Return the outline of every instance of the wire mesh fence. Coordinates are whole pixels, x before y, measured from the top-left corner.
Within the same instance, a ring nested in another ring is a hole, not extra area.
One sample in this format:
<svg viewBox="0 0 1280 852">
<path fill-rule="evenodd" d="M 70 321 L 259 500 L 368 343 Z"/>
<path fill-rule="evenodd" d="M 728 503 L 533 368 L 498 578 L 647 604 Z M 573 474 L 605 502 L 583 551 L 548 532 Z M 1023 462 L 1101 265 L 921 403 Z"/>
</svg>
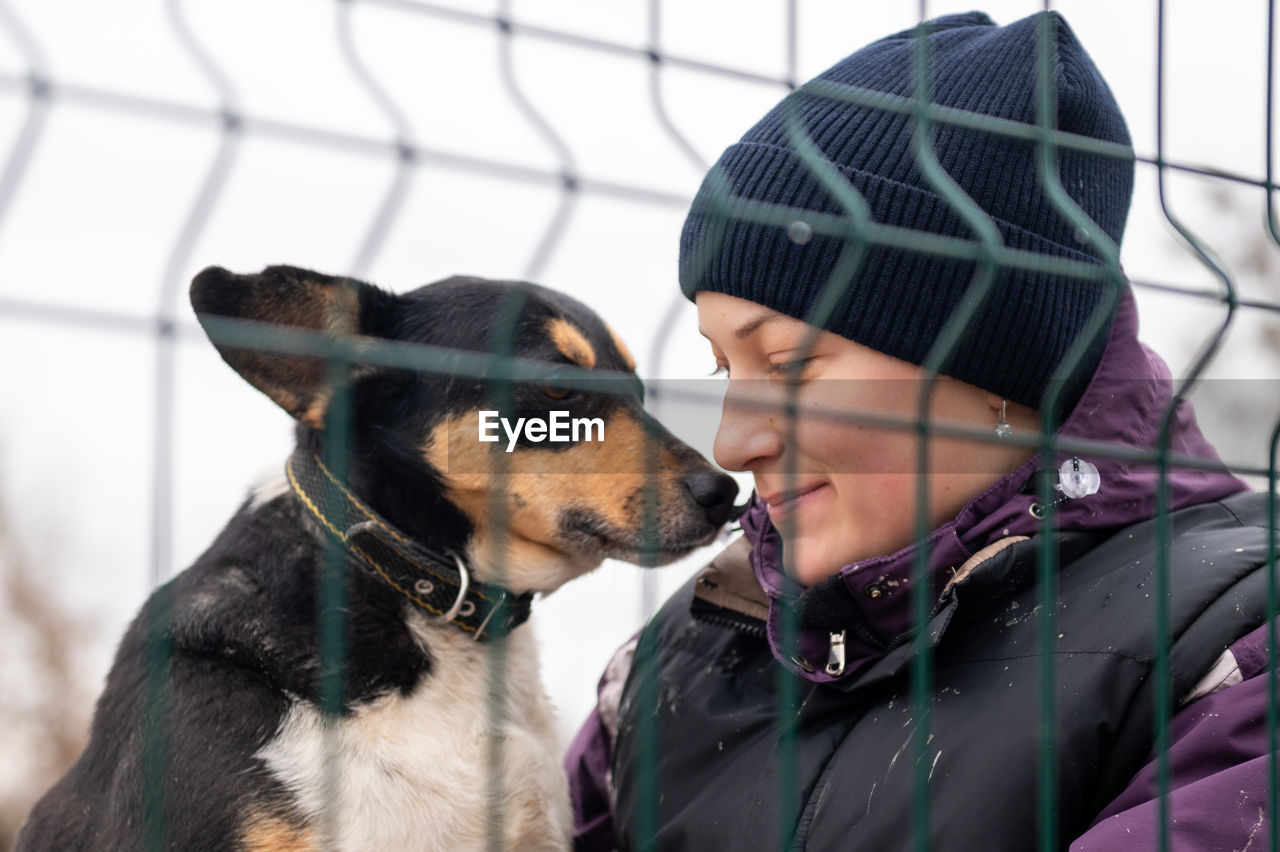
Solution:
<svg viewBox="0 0 1280 852">
<path fill-rule="evenodd" d="M 532 280 L 568 290 L 603 313 L 635 351 L 654 411 L 708 457 L 723 386 L 697 379 L 711 368 L 674 281 L 679 225 L 713 157 L 781 96 L 860 44 L 952 9 L 940 3 L 839 10 L 791 1 L 755 5 L 630 3 L 603 12 L 592 4 L 440 4 L 401 0 L 219 4 L 171 1 L 105 10 L 0 1 L 3 158 L 0 162 L 0 323 L 7 364 L 7 528 L 31 564 L 52 565 L 70 623 L 101 607 L 112 623 L 67 670 L 69 680 L 100 677 L 118 626 L 145 594 L 191 562 L 232 513 L 250 476 L 290 454 L 285 423 L 214 358 L 183 302 L 189 280 L 210 263 L 245 271 L 284 261 L 404 289 L 456 272 Z M 931 103 L 923 49 L 912 96 L 811 83 L 807 96 L 910 116 L 918 129 L 913 156 L 929 182 L 979 239 L 928 237 L 872 222 L 796 120 L 787 131 L 807 170 L 844 202 L 841 217 L 742 201 L 728 190 L 712 199 L 713 216 L 845 241 L 850 250 L 809 320 L 823 327 L 868 248 L 882 246 L 975 262 L 973 284 L 924 364 L 941 370 L 1002 269 L 1036 270 L 1100 281 L 1115 298 L 1130 285 L 1142 304 L 1144 330 L 1174 367 L 1173 396 L 1194 399 L 1226 465 L 1179 453 L 1167 444 L 1173 406 L 1161 412 L 1163 440 L 1142 450 L 1059 438 L 1050 424 L 1026 445 L 1051 460 L 1062 451 L 1152 465 L 1163 482 L 1172 470 L 1226 469 L 1275 494 L 1280 413 L 1280 226 L 1274 203 L 1275 3 L 1228 10 L 1209 24 L 1187 4 L 1155 2 L 1117 10 L 1085 0 L 1057 3 L 1098 60 L 1130 119 L 1137 151 L 1053 130 L 1052 33 L 1041 32 L 1037 124 L 1018 124 Z M 538 604 L 549 687 L 564 716 L 561 739 L 585 716 L 608 658 L 713 550 L 657 575 L 611 565 Z M 1045 192 L 1104 263 L 1071 263 L 1007 247 L 939 165 L 927 139 L 946 127 L 974 128 L 1036 145 Z M 329 466 L 342 481 L 349 442 L 347 368 L 366 364 L 490 381 L 497 399 L 528 380 L 601 391 L 585 373 L 546 370 L 513 356 L 513 334 L 496 334 L 488 354 L 326 337 L 216 321 L 205 327 L 215 343 L 322 357 L 331 365 Z M 1138 190 L 1123 256 L 1075 206 L 1052 166 L 1066 151 L 1136 161 Z M 914 849 L 931 848 L 933 648 L 926 630 L 916 630 L 908 696 L 914 712 L 911 809 L 899 817 Z M 1159 849 L 1171 847 L 1167 748 L 1173 714 L 1167 546 L 1157 546 L 1152 582 Z M 789 848 L 805 804 L 797 783 L 802 683 L 778 669 L 776 835 L 761 847 Z M 347 673 L 342 550 L 332 541 L 318 613 L 323 708 L 338 714 Z M 167 849 L 165 765 L 175 745 L 162 721 L 147 741 L 140 846 Z M 638 730 L 641 747 L 632 848 L 652 848 L 659 826 L 661 730 Z M 1069 758 L 1045 735 L 1037 741 L 1037 848 L 1059 848 L 1058 766 Z M 933 469 L 928 439 L 958 432 L 929 415 L 934 383 L 925 381 L 914 414 L 887 421 L 845 411 L 818 415 L 919 434 L 919 470 Z M 153 611 L 146 692 L 152 718 L 166 718 L 167 611 Z M 1054 648 L 1058 602 L 1056 554 L 1045 548 L 1036 567 L 1040 649 Z M 11 698 L 14 731 L 25 738 L 54 687 L 27 672 Z M 488 708 L 494 730 L 511 710 L 504 643 L 492 644 Z M 1034 700 L 1042 730 L 1056 730 L 1058 669 L 1042 652 Z M 502 844 L 501 745 L 489 746 L 489 847 Z M 665 701 L 642 643 L 634 675 L 641 704 Z M 990 11 L 1003 23 L 1036 12 L 1046 4 L 1009 1 Z M 19 658 L 54 631 L 30 627 L 7 654 Z M 1055 529 L 1055 494 L 1040 482 L 1043 532 Z M 1167 504 L 1157 503 L 1157 545 L 1170 539 Z M 914 596 L 913 623 L 928 624 L 933 601 Z M 1265 723 L 1273 756 L 1277 714 L 1272 686 Z M 1276 765 L 1271 759 L 1264 809 L 1275 813 Z M 1100 335 L 1112 302 L 1105 300 L 1084 340 Z M 926 587 L 927 550 L 919 550 L 913 581 Z M 1255 846 L 1280 849 L 1273 819 Z M 782 647 L 795 644 L 795 619 L 781 619 Z M 648 492 L 646 533 L 652 538 L 659 510 Z M 494 529 L 505 535 L 502 505 L 494 504 Z M 337 746 L 331 743 L 326 772 L 338 773 Z M 32 801 L 19 779 L 13 801 Z M 1276 562 L 1273 522 L 1266 560 Z M 931 532 L 922 510 L 916 535 Z"/>
</svg>

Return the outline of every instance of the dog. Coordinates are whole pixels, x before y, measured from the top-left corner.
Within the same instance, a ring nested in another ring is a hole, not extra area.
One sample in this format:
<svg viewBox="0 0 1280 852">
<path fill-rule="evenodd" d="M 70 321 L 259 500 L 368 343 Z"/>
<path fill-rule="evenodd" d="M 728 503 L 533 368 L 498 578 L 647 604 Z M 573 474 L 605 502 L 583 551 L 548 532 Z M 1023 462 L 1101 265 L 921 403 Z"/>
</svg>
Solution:
<svg viewBox="0 0 1280 852">
<path fill-rule="evenodd" d="M 496 834 L 506 849 L 565 849 L 571 840 L 570 807 L 527 617 L 531 599 L 591 570 L 608 556 L 648 564 L 667 562 L 712 541 L 732 514 L 736 485 L 645 414 L 632 356 L 598 316 L 568 296 L 533 284 L 455 277 L 397 295 L 366 283 L 274 265 L 255 275 L 209 267 L 191 282 L 191 303 L 224 361 L 296 419 L 296 447 L 279 482 L 255 489 L 202 557 L 150 597 L 122 640 L 95 712 L 87 747 L 73 767 L 34 807 L 19 837 L 18 850 L 371 850 L 480 849 Z M 358 357 L 385 342 L 422 345 L 484 357 L 496 347 L 519 359 L 553 363 L 563 372 L 631 377 L 609 391 L 533 379 L 499 383 L 459 372 L 422 372 Z M 336 384 L 329 361 L 230 341 L 227 328 L 257 328 L 253 322 L 282 326 L 301 340 L 354 340 L 352 364 Z"/>
</svg>

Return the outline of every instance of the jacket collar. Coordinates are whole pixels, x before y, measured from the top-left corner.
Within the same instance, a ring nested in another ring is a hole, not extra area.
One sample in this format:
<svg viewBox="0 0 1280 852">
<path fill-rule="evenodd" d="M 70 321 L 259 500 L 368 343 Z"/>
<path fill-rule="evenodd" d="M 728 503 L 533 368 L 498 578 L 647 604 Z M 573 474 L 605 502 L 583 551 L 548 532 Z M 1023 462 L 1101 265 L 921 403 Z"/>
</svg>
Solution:
<svg viewBox="0 0 1280 852">
<path fill-rule="evenodd" d="M 754 495 L 741 524 L 752 545 L 751 566 L 770 603 L 766 631 L 775 656 L 802 678 L 815 682 L 832 682 L 860 670 L 906 640 L 912 624 L 910 600 L 918 542 L 892 554 L 848 565 L 826 582 L 805 590 L 781 571 L 781 541 L 762 501 Z M 1144 450 L 1157 448 L 1163 415 L 1172 399 L 1173 385 L 1167 364 L 1137 339 L 1137 311 L 1130 291 L 1125 292 L 1098 368 L 1076 406 L 1057 434 L 1062 438 L 1096 440 Z M 969 502 L 955 518 L 932 532 L 926 540 L 928 573 L 938 591 L 980 550 L 1011 536 L 1036 536 L 1043 526 L 1028 510 L 1038 499 L 1032 481 L 1041 461 L 1038 454 Z M 1124 459 L 1100 457 L 1092 460 L 1103 479 L 1100 493 L 1056 506 L 1056 528 L 1105 533 L 1154 516 L 1160 478 L 1153 466 Z M 1244 483 L 1226 472 L 1177 468 L 1167 474 L 1169 510 L 1218 499 L 1245 489 Z M 1178 401 L 1169 430 L 1169 450 L 1176 454 L 1217 461 L 1217 454 L 1199 431 L 1190 402 Z M 845 664 L 837 676 L 825 672 L 835 625 L 842 617 L 845 621 Z M 796 612 L 799 622 L 798 646 L 785 652 L 781 647 L 781 621 L 786 608 Z"/>
</svg>

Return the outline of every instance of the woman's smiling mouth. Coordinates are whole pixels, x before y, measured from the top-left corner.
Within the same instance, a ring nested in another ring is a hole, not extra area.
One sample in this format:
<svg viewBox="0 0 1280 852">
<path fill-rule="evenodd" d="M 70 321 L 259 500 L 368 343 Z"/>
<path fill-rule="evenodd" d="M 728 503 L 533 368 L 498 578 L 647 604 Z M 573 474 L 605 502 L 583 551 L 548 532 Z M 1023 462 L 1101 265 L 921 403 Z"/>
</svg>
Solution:
<svg viewBox="0 0 1280 852">
<path fill-rule="evenodd" d="M 776 526 L 786 515 L 798 511 L 822 496 L 829 488 L 828 483 L 823 482 L 787 491 L 774 492 L 766 496 L 762 494 L 762 498 L 767 505 L 769 516 Z"/>
</svg>

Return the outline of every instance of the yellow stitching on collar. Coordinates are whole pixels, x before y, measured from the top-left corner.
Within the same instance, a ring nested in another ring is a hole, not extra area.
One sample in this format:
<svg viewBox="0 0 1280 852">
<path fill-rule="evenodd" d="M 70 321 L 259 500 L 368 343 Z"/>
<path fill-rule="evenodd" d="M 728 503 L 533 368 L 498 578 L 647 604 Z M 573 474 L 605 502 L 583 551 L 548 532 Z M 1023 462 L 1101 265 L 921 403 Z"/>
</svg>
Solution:
<svg viewBox="0 0 1280 852">
<path fill-rule="evenodd" d="M 346 496 L 365 517 L 379 528 L 384 530 L 398 541 L 408 547 L 413 547 L 412 541 L 384 522 L 355 495 L 351 492 L 331 473 L 317 454 L 312 453 L 312 458 L 326 478 Z M 409 562 L 421 571 L 446 583 L 461 589 L 460 584 L 453 583 L 448 577 L 432 570 L 411 559 L 405 558 Z M 494 599 L 482 590 L 473 589 L 472 593 L 486 603 L 493 603 Z M 346 540 L 344 535 L 339 535 L 339 539 Z"/>
<path fill-rule="evenodd" d="M 325 466 L 319 456 L 313 453 L 312 457 L 320 470 L 330 482 L 344 494 L 366 518 L 399 542 L 407 547 L 412 547 L 412 542 L 392 527 L 386 524 L 377 516 L 356 496 L 345 487 Z M 452 581 L 446 576 L 431 569 L 402 554 L 403 558 L 411 564 L 421 572 L 441 581 L 460 589 L 460 584 Z M 339 538 L 346 542 L 346 534 L 338 534 Z M 476 592 L 484 600 L 488 600 L 482 593 Z M 349 545 L 355 549 L 355 545 Z"/>
<path fill-rule="evenodd" d="M 436 615 L 444 615 L 443 611 L 436 608 L 403 588 L 387 575 L 379 564 L 360 548 L 346 541 L 343 535 L 323 514 L 303 490 L 294 475 L 292 467 L 292 457 L 286 462 L 286 473 L 292 489 L 312 514 L 332 533 L 371 565 L 384 580 L 403 595 Z M 465 630 L 475 632 L 474 627 L 455 620 L 454 623 Z"/>
<path fill-rule="evenodd" d="M 366 507 L 361 500 L 349 491 L 328 469 L 323 463 L 319 456 L 313 453 L 312 456 L 320 470 L 329 480 L 336 487 L 347 497 L 366 518 L 388 532 L 394 538 L 404 544 L 410 544 L 409 540 L 385 524 Z"/>
</svg>

